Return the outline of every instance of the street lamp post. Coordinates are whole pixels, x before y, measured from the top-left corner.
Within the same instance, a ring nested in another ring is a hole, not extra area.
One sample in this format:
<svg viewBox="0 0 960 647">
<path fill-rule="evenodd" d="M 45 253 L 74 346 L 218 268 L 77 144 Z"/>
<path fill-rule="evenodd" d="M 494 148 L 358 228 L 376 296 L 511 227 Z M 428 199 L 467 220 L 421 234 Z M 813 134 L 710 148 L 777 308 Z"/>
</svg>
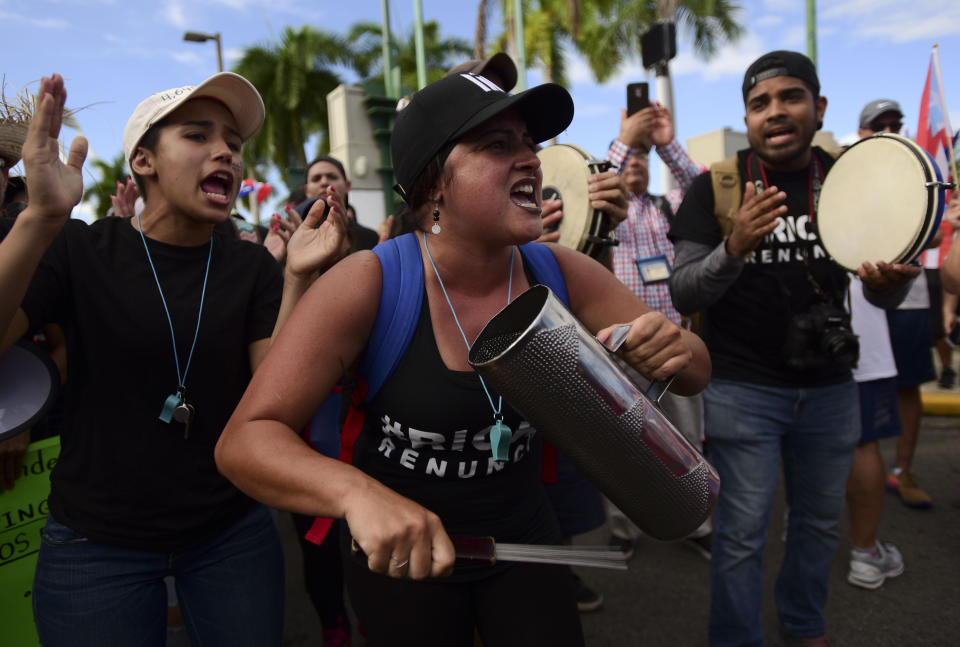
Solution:
<svg viewBox="0 0 960 647">
<path fill-rule="evenodd" d="M 223 71 L 222 53 L 220 32 L 216 32 L 212 34 L 208 34 L 200 32 L 188 31 L 183 34 L 183 41 L 196 42 L 205 42 L 211 40 L 215 41 L 216 45 L 217 61 L 218 73 Z"/>
</svg>

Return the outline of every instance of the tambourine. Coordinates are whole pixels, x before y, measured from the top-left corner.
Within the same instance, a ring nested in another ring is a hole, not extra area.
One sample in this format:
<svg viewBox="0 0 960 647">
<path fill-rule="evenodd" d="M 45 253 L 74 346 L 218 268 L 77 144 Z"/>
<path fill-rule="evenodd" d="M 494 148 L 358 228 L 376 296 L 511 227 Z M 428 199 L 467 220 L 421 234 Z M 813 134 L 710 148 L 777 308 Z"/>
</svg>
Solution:
<svg viewBox="0 0 960 647">
<path fill-rule="evenodd" d="M 926 248 L 938 229 L 945 205 L 945 190 L 949 185 L 941 176 L 939 169 L 927 152 L 913 141 L 899 135 L 881 133 L 854 143 L 837 159 L 824 181 L 819 198 L 816 220 L 820 239 L 827 254 L 840 265 L 854 273 L 863 262 L 907 263 L 913 260 Z"/>
<path fill-rule="evenodd" d="M 589 197 L 589 182 L 591 174 L 608 170 L 612 164 L 606 160 L 596 160 L 580 147 L 570 144 L 558 144 L 541 149 L 538 153 L 543 173 L 542 199 L 561 199 L 563 203 L 563 217 L 557 227 L 549 228 L 544 231 L 560 231 L 559 244 L 582 252 L 596 258 L 608 247 L 618 244 L 613 236 L 610 215 L 592 207 Z"/>
<path fill-rule="evenodd" d="M 58 369 L 44 349 L 28 341 L 20 340 L 0 356 L 0 441 L 7 439 L 31 428 L 43 417 L 54 402 L 59 391 L 60 382 Z"/>
</svg>

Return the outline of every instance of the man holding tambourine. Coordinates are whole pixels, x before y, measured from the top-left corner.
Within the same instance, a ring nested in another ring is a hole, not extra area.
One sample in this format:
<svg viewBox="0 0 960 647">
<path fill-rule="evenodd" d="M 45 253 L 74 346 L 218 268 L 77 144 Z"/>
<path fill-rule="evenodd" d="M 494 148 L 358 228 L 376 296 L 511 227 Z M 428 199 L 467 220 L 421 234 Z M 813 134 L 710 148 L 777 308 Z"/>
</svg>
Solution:
<svg viewBox="0 0 960 647">
<path fill-rule="evenodd" d="M 676 263 L 669 282 L 674 304 L 683 315 L 705 312 L 703 336 L 713 359 L 713 379 L 704 392 L 705 430 L 712 461 L 722 481 L 712 541 L 710 645 L 762 644 L 763 556 L 767 526 L 782 459 L 789 516 L 785 555 L 775 589 L 781 630 L 786 645 L 827 645 L 824 611 L 830 570 L 837 545 L 847 477 L 860 429 L 857 389 L 849 371 L 859 352 L 843 302 L 848 280 L 844 269 L 826 253 L 814 222 L 822 183 L 835 160 L 811 143 L 827 109 L 814 64 L 802 54 L 777 50 L 761 57 L 747 69 L 742 87 L 749 148 L 694 181 L 678 212 L 669 235 L 676 245 Z M 880 261 L 857 264 L 866 297 L 878 306 L 894 306 L 920 268 Z"/>
</svg>

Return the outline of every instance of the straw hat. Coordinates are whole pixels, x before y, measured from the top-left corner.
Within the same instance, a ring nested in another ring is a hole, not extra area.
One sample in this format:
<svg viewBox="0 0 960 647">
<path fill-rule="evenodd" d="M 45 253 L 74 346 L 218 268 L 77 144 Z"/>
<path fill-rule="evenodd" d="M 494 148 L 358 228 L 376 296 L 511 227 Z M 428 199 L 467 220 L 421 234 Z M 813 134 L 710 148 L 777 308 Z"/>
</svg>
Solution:
<svg viewBox="0 0 960 647">
<path fill-rule="evenodd" d="M 28 127 L 28 123 L 8 118 L 0 118 L 0 157 L 5 163 L 5 168 L 10 168 L 20 160 L 21 156 L 22 146 L 26 138 Z"/>
</svg>

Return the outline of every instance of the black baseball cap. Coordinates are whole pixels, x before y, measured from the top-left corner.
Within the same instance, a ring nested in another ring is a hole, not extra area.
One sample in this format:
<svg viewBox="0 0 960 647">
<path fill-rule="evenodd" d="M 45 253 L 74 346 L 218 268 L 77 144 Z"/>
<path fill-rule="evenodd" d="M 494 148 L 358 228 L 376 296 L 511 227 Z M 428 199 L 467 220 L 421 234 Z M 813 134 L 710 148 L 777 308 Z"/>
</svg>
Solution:
<svg viewBox="0 0 960 647">
<path fill-rule="evenodd" d="M 509 92 L 516 86 L 518 75 L 516 67 L 512 59 L 506 54 L 501 51 L 484 60 L 469 60 L 450 69 L 445 76 L 467 72 L 483 76 L 489 71 L 495 73 L 504 83 L 503 91 Z"/>
<path fill-rule="evenodd" d="M 779 50 L 765 54 L 756 60 L 748 67 L 743 80 L 742 91 L 744 103 L 746 103 L 750 90 L 761 81 L 778 76 L 789 76 L 797 78 L 807 84 L 815 97 L 819 96 L 820 85 L 815 65 L 807 56 L 797 52 L 783 50 Z"/>
<path fill-rule="evenodd" d="M 439 154 L 449 152 L 458 139 L 472 129 L 505 110 L 516 109 L 525 121 L 530 135 L 537 144 L 564 131 L 572 120 L 574 112 L 573 101 L 566 89 L 556 84 L 547 83 L 510 96 L 488 79 L 472 73 L 461 73 L 448 76 L 428 85 L 411 96 L 409 104 L 398 113 L 391 137 L 393 169 L 399 184 L 394 188 L 406 202 L 408 192 L 430 161 Z"/>
</svg>

